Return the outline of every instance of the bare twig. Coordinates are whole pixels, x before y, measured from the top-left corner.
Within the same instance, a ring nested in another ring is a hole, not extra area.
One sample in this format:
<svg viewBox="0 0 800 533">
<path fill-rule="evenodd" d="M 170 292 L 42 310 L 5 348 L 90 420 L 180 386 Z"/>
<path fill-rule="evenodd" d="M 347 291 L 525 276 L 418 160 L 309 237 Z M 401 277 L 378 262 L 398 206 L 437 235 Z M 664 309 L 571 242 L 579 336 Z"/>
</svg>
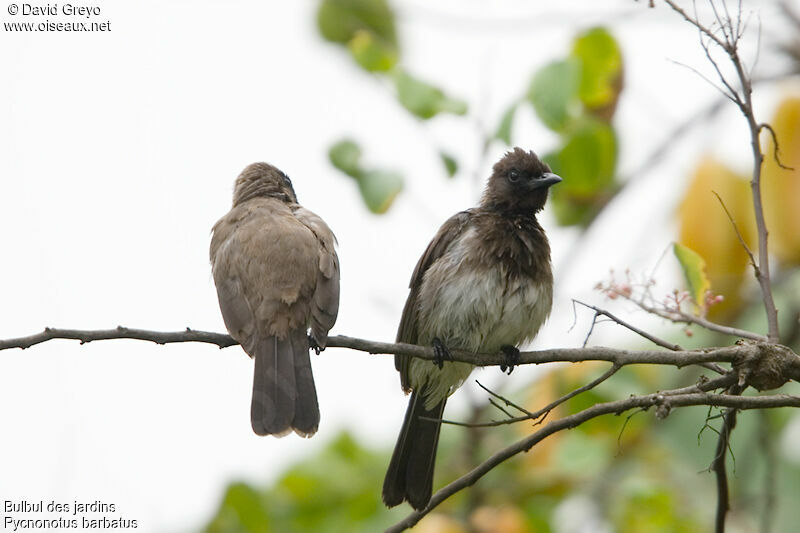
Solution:
<svg viewBox="0 0 800 533">
<path fill-rule="evenodd" d="M 492 427 L 530 420 L 536 420 L 542 417 L 537 423 L 541 423 L 544 419 L 553 409 L 572 398 L 582 393 L 592 389 L 612 376 L 622 367 L 615 364 L 600 376 L 586 385 L 582 386 L 555 400 L 543 408 L 534 412 L 525 411 L 527 414 L 525 416 L 513 417 L 503 420 L 481 423 L 468 423 L 445 420 L 441 420 L 442 423 L 463 427 Z M 482 387 L 481 383 L 477 383 Z"/>
<path fill-rule="evenodd" d="M 675 351 L 680 351 L 684 349 L 681 346 L 664 340 L 636 327 L 617 317 L 608 311 L 575 299 L 572 301 L 586 307 L 594 311 L 595 315 L 592 324 L 592 329 L 598 316 L 605 316 L 620 325 L 632 331 L 659 346 Z M 588 343 L 585 341 L 584 346 Z M 586 340 L 588 340 L 588 335 Z"/>
<path fill-rule="evenodd" d="M 676 323 L 694 324 L 712 331 L 741 338 L 752 340 L 759 342 L 768 342 L 768 337 L 743 329 L 724 325 L 713 322 L 703 317 L 689 314 L 679 310 L 668 309 L 662 309 L 648 305 L 646 303 L 631 299 L 630 300 L 649 313 L 662 317 Z"/>
<path fill-rule="evenodd" d="M 716 191 L 712 191 L 718 200 L 730 222 L 740 243 L 746 252 L 752 266 L 757 273 L 758 269 L 758 265 L 752 252 L 743 237 L 732 215 L 727 208 L 724 202 L 720 196 Z"/>
</svg>

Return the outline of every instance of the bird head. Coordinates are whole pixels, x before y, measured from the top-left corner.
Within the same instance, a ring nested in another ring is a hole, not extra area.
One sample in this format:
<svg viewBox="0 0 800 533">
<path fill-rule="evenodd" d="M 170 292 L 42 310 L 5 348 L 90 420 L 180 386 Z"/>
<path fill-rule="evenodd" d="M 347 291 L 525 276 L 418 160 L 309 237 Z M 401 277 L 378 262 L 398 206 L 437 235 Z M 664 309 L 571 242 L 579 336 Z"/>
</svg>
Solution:
<svg viewBox="0 0 800 533">
<path fill-rule="evenodd" d="M 287 175 L 273 165 L 262 162 L 249 164 L 240 174 L 235 181 L 233 202 L 234 206 L 255 197 L 270 197 L 280 199 L 288 203 L 298 203 L 291 181 Z"/>
<path fill-rule="evenodd" d="M 534 152 L 517 147 L 507 153 L 494 165 L 492 174 L 489 179 L 481 201 L 483 207 L 509 213 L 536 213 L 544 207 L 547 197 L 549 187 L 561 181 L 561 177 L 551 172 L 549 166 L 541 161 Z"/>
</svg>

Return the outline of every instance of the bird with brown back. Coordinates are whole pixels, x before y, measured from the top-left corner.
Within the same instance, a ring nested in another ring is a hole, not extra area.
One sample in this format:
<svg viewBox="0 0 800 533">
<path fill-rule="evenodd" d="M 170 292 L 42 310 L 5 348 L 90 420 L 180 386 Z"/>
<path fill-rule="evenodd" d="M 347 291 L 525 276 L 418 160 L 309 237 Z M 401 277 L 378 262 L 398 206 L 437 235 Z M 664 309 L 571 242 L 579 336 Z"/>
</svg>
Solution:
<svg viewBox="0 0 800 533">
<path fill-rule="evenodd" d="M 213 277 L 224 322 L 229 333 L 255 361 L 250 423 L 256 434 L 282 436 L 292 431 L 307 438 L 317 432 L 320 414 L 309 354 L 309 348 L 324 349 L 328 332 L 336 320 L 339 302 L 339 263 L 334 247 L 336 241 L 333 233 L 321 218 L 299 205 L 290 179 L 276 167 L 266 163 L 254 163 L 245 168 L 236 179 L 231 210 L 214 225 L 210 249 Z"/>
<path fill-rule="evenodd" d="M 396 342 L 434 346 L 435 361 L 396 355 L 395 366 L 400 371 L 402 389 L 411 395 L 405 417 L 384 482 L 382 499 L 389 508 L 407 500 L 414 509 L 423 510 L 430 502 L 436 453 L 445 401 L 467 378 L 474 367 L 468 363 L 452 361 L 448 348 L 481 353 L 505 353 L 509 373 L 519 358 L 518 346 L 533 339 L 550 313 L 553 294 L 553 281 L 548 240 L 535 215 L 545 206 L 549 187 L 561 181 L 534 153 L 515 148 L 495 164 L 478 207 L 457 213 L 443 224 L 419 260 L 411 278 L 409 295 L 404 307 Z"/>
</svg>

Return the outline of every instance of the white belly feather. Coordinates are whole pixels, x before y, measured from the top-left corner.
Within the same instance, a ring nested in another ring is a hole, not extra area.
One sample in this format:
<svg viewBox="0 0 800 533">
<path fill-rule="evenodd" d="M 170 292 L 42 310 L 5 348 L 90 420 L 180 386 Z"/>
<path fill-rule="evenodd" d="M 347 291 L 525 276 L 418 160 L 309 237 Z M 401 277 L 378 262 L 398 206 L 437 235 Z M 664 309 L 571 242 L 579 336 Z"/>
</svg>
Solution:
<svg viewBox="0 0 800 533">
<path fill-rule="evenodd" d="M 420 301 L 424 302 L 419 317 L 419 344 L 430 345 L 436 336 L 449 348 L 496 354 L 503 345 L 517 346 L 533 339 L 548 316 L 552 305 L 552 288 L 550 284 L 536 285 L 529 280 L 510 276 L 499 261 L 488 268 L 478 269 L 464 261 L 465 245 L 472 235 L 465 235 L 463 240 L 430 267 L 420 288 Z M 415 359 L 411 363 L 411 385 L 418 390 L 426 381 L 426 404 L 430 407 L 448 396 L 466 380 L 473 367 L 465 363 L 446 363 L 441 371 L 430 361 Z"/>
</svg>

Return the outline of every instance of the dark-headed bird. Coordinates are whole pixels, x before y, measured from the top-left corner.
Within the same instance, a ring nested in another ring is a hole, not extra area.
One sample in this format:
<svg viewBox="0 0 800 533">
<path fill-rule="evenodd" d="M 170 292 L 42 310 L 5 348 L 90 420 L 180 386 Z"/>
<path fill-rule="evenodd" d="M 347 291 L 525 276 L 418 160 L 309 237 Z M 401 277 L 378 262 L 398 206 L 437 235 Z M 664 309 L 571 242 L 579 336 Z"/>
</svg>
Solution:
<svg viewBox="0 0 800 533">
<path fill-rule="evenodd" d="M 553 294 L 553 281 L 548 240 L 535 215 L 545 206 L 549 187 L 561 181 L 534 153 L 515 148 L 495 164 L 478 207 L 457 213 L 443 224 L 417 263 L 410 282 L 410 293 L 404 308 L 397 336 L 398 342 L 433 346 L 437 358 L 430 360 L 396 355 L 395 365 L 399 371 L 403 390 L 412 394 L 384 482 L 382 499 L 389 508 L 407 500 L 414 509 L 423 510 L 430 502 L 435 459 L 442 417 L 447 398 L 465 381 L 474 367 L 467 363 L 450 361 L 449 348 L 485 354 L 504 352 L 509 372 L 519 357 L 518 346 L 533 339 L 550 313 Z"/>
<path fill-rule="evenodd" d="M 254 163 L 245 168 L 236 179 L 231 210 L 214 225 L 210 249 L 213 277 L 224 322 L 229 333 L 255 361 L 250 423 L 256 434 L 282 436 L 292 431 L 308 438 L 317 431 L 320 415 L 309 355 L 309 348 L 324 349 L 328 332 L 336 320 L 339 302 L 339 262 L 334 248 L 335 236 L 320 217 L 299 205 L 291 181 L 282 171 L 267 163 Z"/>
</svg>

